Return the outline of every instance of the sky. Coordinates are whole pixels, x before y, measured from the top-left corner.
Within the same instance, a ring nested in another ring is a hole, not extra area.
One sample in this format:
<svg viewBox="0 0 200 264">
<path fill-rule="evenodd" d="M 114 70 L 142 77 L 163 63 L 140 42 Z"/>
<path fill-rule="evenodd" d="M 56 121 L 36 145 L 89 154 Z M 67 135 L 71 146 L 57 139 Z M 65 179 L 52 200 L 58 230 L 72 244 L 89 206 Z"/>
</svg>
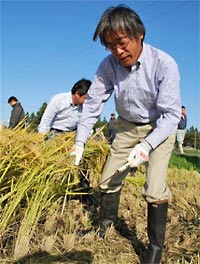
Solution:
<svg viewBox="0 0 200 264">
<path fill-rule="evenodd" d="M 80 1 L 37 1 L 1 0 L 1 83 L 0 106 L 0 121 L 7 125 L 10 115 L 11 109 L 7 102 L 10 96 L 16 96 L 28 113 L 37 112 L 41 106 L 43 102 L 48 102 L 53 95 L 71 90 L 74 83 L 83 77 L 92 80 L 99 64 L 109 53 L 101 45 L 99 41 L 93 42 L 92 37 L 100 17 L 104 10 L 109 7 L 121 4 L 126 4 L 137 12 L 145 25 L 146 31 L 145 42 L 170 54 L 178 64 L 181 77 L 181 93 L 182 103 L 186 108 L 188 119 L 188 128 L 194 126 L 200 130 L 200 118 L 199 45 L 200 36 L 199 29 L 199 12 L 200 8 L 199 1 L 184 1 L 180 0 L 170 1 L 144 1 L 140 0 L 130 1 Z M 116 111 L 112 96 L 104 108 L 101 117 L 109 118 L 111 113 Z"/>
</svg>

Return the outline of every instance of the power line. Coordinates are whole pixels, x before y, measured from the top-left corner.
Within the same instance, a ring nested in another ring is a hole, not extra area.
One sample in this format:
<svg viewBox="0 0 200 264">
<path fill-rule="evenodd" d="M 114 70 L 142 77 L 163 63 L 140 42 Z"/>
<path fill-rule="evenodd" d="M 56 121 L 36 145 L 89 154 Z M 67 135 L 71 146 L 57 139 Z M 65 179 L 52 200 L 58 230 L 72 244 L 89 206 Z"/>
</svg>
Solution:
<svg viewBox="0 0 200 264">
<path fill-rule="evenodd" d="M 185 2 L 171 9 L 166 11 L 167 12 L 164 12 L 161 14 L 151 19 L 146 21 L 146 22 L 150 22 L 167 14 L 183 6 L 192 2 L 193 1 L 185 1 Z"/>
<path fill-rule="evenodd" d="M 15 75 L 22 71 L 26 70 L 35 66 L 43 63 L 47 61 L 52 58 L 53 58 L 67 50 L 73 48 L 81 43 L 86 40 L 87 40 L 93 36 L 91 35 L 88 36 L 76 42 L 69 46 L 67 46 L 59 50 L 54 53 L 47 56 L 34 63 L 29 64 L 15 71 L 10 74 L 5 75 L 5 77 L 12 76 L 10 75 Z M 156 1 L 147 5 L 141 9 L 137 11 L 139 13 L 148 8 L 153 6 L 159 2 L 160 1 Z M 43 66 L 42 69 L 44 68 Z M 35 72 L 34 70 L 33 72 Z"/>
<path fill-rule="evenodd" d="M 34 66 L 42 63 L 52 58 L 52 57 L 56 57 L 58 55 L 62 53 L 66 50 L 67 50 L 76 46 L 82 42 L 90 38 L 93 35 L 89 35 L 91 36 L 88 36 L 80 40 L 69 46 L 63 48 L 52 54 L 45 57 L 34 63 L 29 64 L 11 73 L 11 75 L 15 74 L 21 71 L 25 70 Z M 9 74 L 5 75 L 8 76 L 8 75 Z"/>
<path fill-rule="evenodd" d="M 92 35 L 90 35 L 78 41 L 73 44 L 62 49 L 57 51 L 57 52 L 46 57 L 45 57 L 37 62 L 35 63 L 33 63 L 23 67 L 23 68 L 16 71 L 14 72 L 20 72 L 30 68 L 36 65 L 39 65 L 47 61 L 51 58 L 55 57 L 60 54 L 64 52 L 64 51 L 74 47 L 78 45 L 82 42 L 92 37 Z M 44 66 L 26 73 L 19 77 L 13 78 L 10 80 L 15 80 L 20 79 L 28 75 L 41 70 L 45 68 L 47 68 L 51 66 L 59 63 L 78 55 L 82 54 L 87 51 L 93 48 L 95 46 L 91 46 L 87 48 L 75 53 L 70 56 L 64 57 L 58 60 L 53 62 L 48 65 L 44 65 Z M 148 23 L 161 17 L 183 6 L 192 2 L 193 1 L 186 1 L 181 4 L 164 12 L 161 14 L 146 21 L 146 23 Z M 158 1 L 151 3 L 146 6 L 138 11 L 137 10 L 138 13 L 142 11 L 151 7 L 160 2 L 161 1 Z"/>
<path fill-rule="evenodd" d="M 63 57 L 63 58 L 53 62 L 47 65 L 45 65 L 37 69 L 35 69 L 29 72 L 25 73 L 19 77 L 12 78 L 9 80 L 13 80 L 11 81 L 21 79 L 27 76 L 28 75 L 33 74 L 31 73 L 37 72 L 43 69 L 45 69 L 52 66 L 53 65 L 60 63 L 61 63 L 61 62 L 74 57 L 81 54 L 85 53 L 87 51 L 92 49 L 93 47 L 94 49 L 94 46 L 90 46 L 86 48 L 69 56 L 65 57 Z"/>
<path fill-rule="evenodd" d="M 30 64 L 22 68 L 24 69 L 33 67 L 33 66 L 41 64 L 41 63 L 49 60 L 50 58 L 55 57 L 59 54 L 63 53 L 66 50 L 72 48 L 77 45 L 91 37 L 93 35 L 90 35 L 76 42 L 69 46 L 57 51 L 57 52 L 44 58 L 37 62 L 32 64 Z M 74 57 L 77 55 L 78 55 L 82 54 L 95 47 L 96 45 L 94 47 L 94 45 L 80 51 L 70 55 L 71 56 L 67 56 L 60 59 L 51 63 L 51 64 L 44 66 L 24 74 L 23 77 L 27 75 L 31 74 L 34 72 L 39 71 L 42 69 L 49 67 L 53 65 Z M 167 14 L 188 4 L 192 3 L 192 1 L 185 1 L 175 7 L 168 10 L 146 21 L 146 23 L 148 23 L 157 19 Z M 140 12 L 151 7 L 152 6 L 158 3 L 160 1 L 156 1 L 156 2 L 150 4 L 138 11 L 139 12 Z M 36 109 L 36 107 L 31 106 L 31 107 Z M 22 71 L 20 70 L 19 70 L 17 71 Z M 16 78 L 14 79 L 19 79 L 17 78 Z M 4 104 L 3 101 L 2 103 Z M 30 108 L 30 105 L 29 106 Z"/>
<path fill-rule="evenodd" d="M 137 11 L 137 13 L 139 13 L 146 9 L 147 9 L 152 6 L 153 6 L 159 2 L 161 1 L 156 1 L 154 2 L 153 2 L 149 4 L 143 8 Z"/>
</svg>

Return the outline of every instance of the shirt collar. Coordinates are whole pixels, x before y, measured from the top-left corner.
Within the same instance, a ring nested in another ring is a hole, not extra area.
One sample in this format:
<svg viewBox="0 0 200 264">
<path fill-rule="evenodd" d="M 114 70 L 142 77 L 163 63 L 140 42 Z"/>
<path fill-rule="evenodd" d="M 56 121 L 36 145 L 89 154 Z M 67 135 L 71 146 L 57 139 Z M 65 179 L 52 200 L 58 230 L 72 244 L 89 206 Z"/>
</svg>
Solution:
<svg viewBox="0 0 200 264">
<path fill-rule="evenodd" d="M 140 64 L 141 64 L 139 60 L 137 60 L 131 67 L 131 72 L 136 71 L 139 69 Z"/>
<path fill-rule="evenodd" d="M 140 63 L 141 65 L 143 63 L 145 58 L 146 52 L 146 45 L 147 44 L 143 43 L 143 48 L 141 53 L 138 59 L 138 60 Z"/>
<path fill-rule="evenodd" d="M 147 44 L 143 43 L 143 48 L 141 53 L 138 59 L 134 64 L 133 66 L 132 64 L 131 71 L 133 71 L 138 70 L 140 66 L 144 61 L 146 52 L 146 45 Z"/>
</svg>

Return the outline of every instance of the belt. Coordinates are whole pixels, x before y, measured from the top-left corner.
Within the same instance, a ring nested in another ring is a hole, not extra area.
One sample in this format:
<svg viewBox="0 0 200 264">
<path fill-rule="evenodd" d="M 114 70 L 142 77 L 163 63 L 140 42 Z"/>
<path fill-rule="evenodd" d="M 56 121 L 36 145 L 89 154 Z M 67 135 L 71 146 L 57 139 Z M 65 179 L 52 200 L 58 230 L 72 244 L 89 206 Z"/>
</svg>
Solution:
<svg viewBox="0 0 200 264">
<path fill-rule="evenodd" d="M 51 128 L 50 131 L 55 131 L 59 133 L 66 132 L 66 131 L 54 128 Z"/>
<path fill-rule="evenodd" d="M 78 130 L 75 128 L 76 129 L 72 129 L 68 131 L 63 130 L 55 128 L 52 127 L 50 130 L 51 131 L 55 131 L 59 133 L 69 132 L 74 131 Z"/>
<path fill-rule="evenodd" d="M 156 122 L 154 121 L 146 123 L 141 123 L 131 122 L 137 126 L 143 126 L 154 123 Z"/>
</svg>

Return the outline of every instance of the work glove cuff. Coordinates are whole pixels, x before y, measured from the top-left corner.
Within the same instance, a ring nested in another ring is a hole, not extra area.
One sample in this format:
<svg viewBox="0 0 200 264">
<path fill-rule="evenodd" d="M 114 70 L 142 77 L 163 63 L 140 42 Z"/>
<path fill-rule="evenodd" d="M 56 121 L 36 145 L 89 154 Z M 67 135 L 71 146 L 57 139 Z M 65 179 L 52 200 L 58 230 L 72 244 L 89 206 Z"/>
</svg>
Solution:
<svg viewBox="0 0 200 264">
<path fill-rule="evenodd" d="M 77 146 L 84 147 L 84 143 L 79 141 L 74 144 Z"/>
<path fill-rule="evenodd" d="M 140 146 L 146 150 L 148 154 L 152 149 L 152 148 L 150 144 L 145 140 L 141 143 L 140 142 Z"/>
</svg>

